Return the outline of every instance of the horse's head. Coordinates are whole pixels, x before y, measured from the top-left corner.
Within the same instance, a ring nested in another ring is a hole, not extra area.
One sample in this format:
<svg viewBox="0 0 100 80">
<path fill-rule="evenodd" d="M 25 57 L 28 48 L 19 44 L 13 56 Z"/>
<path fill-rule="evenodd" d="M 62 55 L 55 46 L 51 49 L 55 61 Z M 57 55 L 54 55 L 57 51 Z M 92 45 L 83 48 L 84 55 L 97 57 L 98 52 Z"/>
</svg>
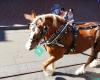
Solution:
<svg viewBox="0 0 100 80">
<path fill-rule="evenodd" d="M 29 50 L 30 50 L 36 47 L 40 41 L 44 36 L 46 31 L 46 26 L 44 25 L 45 21 L 45 17 L 43 16 L 38 16 L 35 18 L 34 19 L 29 25 L 30 33 L 29 39 L 26 44 L 26 48 Z"/>
<path fill-rule="evenodd" d="M 40 41 L 45 35 L 48 31 L 49 30 L 51 30 L 53 25 L 53 28 L 55 25 L 56 29 L 59 24 L 60 24 L 60 17 L 62 21 L 63 19 L 59 16 L 57 16 L 53 14 L 43 14 L 45 15 L 40 15 L 35 18 L 30 24 L 29 26 L 30 32 L 30 36 L 28 42 L 26 43 L 26 47 L 29 51 L 30 50 L 36 47 Z M 58 19 L 59 17 L 59 21 Z M 58 20 L 59 22 L 57 22 Z"/>
</svg>

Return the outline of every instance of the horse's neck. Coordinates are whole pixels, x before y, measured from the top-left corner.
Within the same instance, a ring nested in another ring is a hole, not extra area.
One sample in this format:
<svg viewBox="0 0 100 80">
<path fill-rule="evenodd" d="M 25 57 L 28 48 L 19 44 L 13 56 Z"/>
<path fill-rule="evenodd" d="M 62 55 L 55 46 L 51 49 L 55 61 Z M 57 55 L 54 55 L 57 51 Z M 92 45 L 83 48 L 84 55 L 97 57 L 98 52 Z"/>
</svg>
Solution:
<svg viewBox="0 0 100 80">
<path fill-rule="evenodd" d="M 55 15 L 53 16 L 47 16 L 46 19 L 46 23 L 48 27 L 48 31 L 45 37 L 46 37 L 46 39 L 50 38 L 54 33 L 56 33 L 57 30 L 63 25 L 64 25 L 65 21 L 62 17 Z"/>
<path fill-rule="evenodd" d="M 49 39 L 55 32 L 56 34 L 57 28 L 56 27 L 50 26 L 48 27 L 49 29 L 46 35 L 45 34 L 45 39 Z"/>
</svg>

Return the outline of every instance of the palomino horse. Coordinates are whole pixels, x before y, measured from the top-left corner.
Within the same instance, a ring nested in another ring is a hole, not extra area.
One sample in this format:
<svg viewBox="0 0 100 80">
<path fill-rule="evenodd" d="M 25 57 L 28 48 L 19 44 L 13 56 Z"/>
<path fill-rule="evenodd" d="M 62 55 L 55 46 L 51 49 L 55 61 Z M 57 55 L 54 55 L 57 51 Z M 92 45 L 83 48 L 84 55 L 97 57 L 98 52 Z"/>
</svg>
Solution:
<svg viewBox="0 0 100 80">
<path fill-rule="evenodd" d="M 75 52 L 72 54 L 81 53 L 86 50 L 90 48 L 92 48 L 91 58 L 90 56 L 88 60 L 88 61 L 77 70 L 76 71 L 75 73 L 76 75 L 85 73 L 85 68 L 90 64 L 92 66 L 96 66 L 96 60 L 98 53 L 100 50 L 100 26 L 95 22 L 89 22 L 82 24 L 77 24 L 78 33 L 76 39 L 74 40 L 73 35 L 72 29 L 71 27 L 66 20 L 61 17 L 57 15 L 51 14 L 42 14 L 44 15 L 39 15 L 32 21 L 31 22 L 29 26 L 31 33 L 30 31 L 30 35 L 29 39 L 26 44 L 26 48 L 29 50 L 31 50 L 35 48 L 38 44 L 40 40 L 44 38 L 45 42 L 44 47 L 45 47 L 47 52 L 49 53 L 50 57 L 50 58 L 45 61 L 43 65 L 43 69 L 45 74 L 47 75 L 51 75 L 51 72 L 52 74 L 54 70 L 54 66 L 53 63 L 58 60 L 64 56 L 64 53 L 69 54 L 70 54 L 71 48 L 72 43 L 73 45 L 73 40 L 74 42 L 76 44 L 75 48 Z M 62 31 L 63 33 L 60 32 Z"/>
</svg>

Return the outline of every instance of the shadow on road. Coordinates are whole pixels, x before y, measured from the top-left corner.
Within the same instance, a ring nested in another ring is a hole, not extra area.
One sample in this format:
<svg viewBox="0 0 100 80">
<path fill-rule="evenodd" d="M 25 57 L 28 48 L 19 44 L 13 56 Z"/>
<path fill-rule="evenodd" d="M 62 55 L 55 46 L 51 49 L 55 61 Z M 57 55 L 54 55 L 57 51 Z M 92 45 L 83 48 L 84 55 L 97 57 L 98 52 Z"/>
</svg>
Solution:
<svg viewBox="0 0 100 80">
<path fill-rule="evenodd" d="M 66 73 L 59 72 L 55 72 L 54 75 L 55 76 L 57 76 L 56 79 L 57 80 L 66 80 L 62 78 L 64 76 L 68 76 L 70 77 L 77 78 L 75 77 L 84 78 L 86 80 L 93 80 L 100 79 L 100 73 L 91 72 L 87 72 L 83 75 L 77 75 Z M 57 77 L 59 76 L 63 76 L 62 77 Z"/>
<path fill-rule="evenodd" d="M 61 77 L 56 77 L 55 80 L 67 80 Z"/>
<path fill-rule="evenodd" d="M 97 65 L 96 68 L 100 68 L 100 65 Z"/>
</svg>

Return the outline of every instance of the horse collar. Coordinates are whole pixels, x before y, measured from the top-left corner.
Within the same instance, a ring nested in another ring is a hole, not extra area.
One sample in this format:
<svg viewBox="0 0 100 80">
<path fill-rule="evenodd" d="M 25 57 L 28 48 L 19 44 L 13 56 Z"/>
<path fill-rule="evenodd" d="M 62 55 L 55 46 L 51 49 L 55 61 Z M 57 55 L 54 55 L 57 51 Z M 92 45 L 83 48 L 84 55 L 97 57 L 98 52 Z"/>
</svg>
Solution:
<svg viewBox="0 0 100 80">
<path fill-rule="evenodd" d="M 56 45 L 62 47 L 64 47 L 64 45 L 59 43 L 58 41 L 59 37 L 61 37 L 62 34 L 65 33 L 67 28 L 68 24 L 64 24 L 66 25 L 62 25 L 54 34 L 53 33 L 49 39 L 41 43 L 44 45 L 46 44 L 47 45 Z"/>
</svg>

